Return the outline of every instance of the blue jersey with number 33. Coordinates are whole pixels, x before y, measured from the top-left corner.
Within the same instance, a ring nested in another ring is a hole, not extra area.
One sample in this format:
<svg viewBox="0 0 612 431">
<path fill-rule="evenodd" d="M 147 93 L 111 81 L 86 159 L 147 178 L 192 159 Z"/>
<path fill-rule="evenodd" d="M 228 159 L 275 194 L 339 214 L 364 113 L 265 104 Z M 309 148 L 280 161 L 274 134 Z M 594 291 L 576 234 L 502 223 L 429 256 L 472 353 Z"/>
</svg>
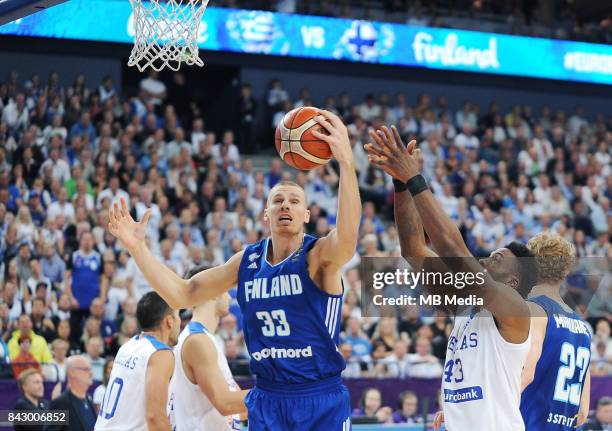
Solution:
<svg viewBox="0 0 612 431">
<path fill-rule="evenodd" d="M 251 357 L 250 365 L 251 371 L 260 381 L 276 385 L 312 382 L 339 375 L 345 367 L 345 363 L 337 348 L 339 337 L 342 295 L 331 295 L 318 288 L 310 278 L 307 265 L 307 255 L 318 238 L 305 234 L 302 246 L 284 260 L 272 266 L 266 258 L 268 247 L 272 247 L 271 237 L 246 247 L 240 266 L 238 278 L 238 301 L 243 314 L 243 325 L 246 345 Z"/>
<path fill-rule="evenodd" d="M 576 313 L 565 310 L 559 303 L 545 296 L 539 296 L 529 299 L 545 309 L 548 319 L 541 356 L 537 364 L 534 379 L 522 394 L 520 408 L 527 431 L 564 431 L 575 430 L 584 381 L 590 361 L 592 336 L 590 328 Z"/>
</svg>

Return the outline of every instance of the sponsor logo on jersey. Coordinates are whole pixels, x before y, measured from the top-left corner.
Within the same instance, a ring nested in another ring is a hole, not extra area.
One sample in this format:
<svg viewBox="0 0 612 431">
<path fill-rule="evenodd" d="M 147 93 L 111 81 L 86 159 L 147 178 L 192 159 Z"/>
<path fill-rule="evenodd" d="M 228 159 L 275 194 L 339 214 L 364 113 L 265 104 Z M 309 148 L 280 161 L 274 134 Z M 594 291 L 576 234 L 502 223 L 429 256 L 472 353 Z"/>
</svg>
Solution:
<svg viewBox="0 0 612 431">
<path fill-rule="evenodd" d="M 311 357 L 313 356 L 312 350 L 312 346 L 309 345 L 304 348 L 265 348 L 257 352 L 251 353 L 252 358 L 257 361 L 261 361 L 263 359 L 281 359 L 290 358 L 288 359 Z"/>
<path fill-rule="evenodd" d="M 483 399 L 483 394 L 481 386 L 474 386 L 455 390 L 448 389 L 444 389 L 444 401 L 451 403 L 460 403 L 470 401 Z"/>
<path fill-rule="evenodd" d="M 258 253 L 252 253 L 248 256 L 248 260 L 252 263 L 249 264 L 247 268 L 250 269 L 256 269 L 258 268 L 256 260 L 257 259 L 262 255 Z"/>
<path fill-rule="evenodd" d="M 266 277 L 259 278 L 255 278 L 251 281 L 244 282 L 245 301 L 248 302 L 253 299 L 266 299 L 285 296 L 298 295 L 302 294 L 303 290 L 300 277 L 296 274 L 284 274 L 273 277 L 270 279 Z"/>
<path fill-rule="evenodd" d="M 251 262 L 260 257 L 260 254 L 256 253 L 252 253 L 248 256 L 248 260 Z"/>
</svg>

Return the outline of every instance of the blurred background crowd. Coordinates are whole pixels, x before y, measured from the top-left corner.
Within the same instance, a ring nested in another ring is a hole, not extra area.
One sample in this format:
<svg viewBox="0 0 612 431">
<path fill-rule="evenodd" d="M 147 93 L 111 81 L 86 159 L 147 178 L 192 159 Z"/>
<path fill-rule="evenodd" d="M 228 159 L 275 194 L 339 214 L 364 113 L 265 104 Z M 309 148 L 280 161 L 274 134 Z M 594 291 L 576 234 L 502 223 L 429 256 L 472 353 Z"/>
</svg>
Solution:
<svg viewBox="0 0 612 431">
<path fill-rule="evenodd" d="M 422 170 L 446 212 L 455 220 L 474 255 L 484 256 L 511 240 L 526 242 L 533 234 L 547 230 L 556 231 L 575 244 L 577 257 L 603 260 L 605 270 L 596 277 L 570 276 L 563 292 L 594 328 L 591 368 L 594 377 L 612 374 L 612 297 L 610 267 L 612 230 L 612 114 L 587 116 L 581 106 L 567 113 L 550 106 L 520 106 L 504 111 L 494 103 L 483 107 L 475 100 L 451 107 L 443 96 L 434 99 L 426 94 L 369 94 L 362 100 L 351 100 L 346 93 L 330 95 L 324 100 L 312 100 L 306 87 L 298 94 L 288 94 L 280 80 L 272 80 L 264 98 L 256 100 L 249 85 L 244 83 L 237 101 L 236 127 L 216 134 L 196 110 L 177 112 L 172 83 L 162 82 L 154 71 L 141 81 L 138 95 L 122 94 L 109 77 L 98 83 L 88 82 L 85 75 L 77 75 L 72 85 L 63 87 L 59 75 L 21 77 L 14 71 L 0 86 L 0 352 L 3 377 L 18 376 L 25 368 L 38 368 L 47 381 L 66 379 L 66 358 L 82 353 L 91 365 L 94 380 L 103 382 L 110 359 L 138 331 L 135 314 L 137 300 L 150 288 L 132 259 L 106 230 L 109 205 L 124 197 L 135 220 L 152 208 L 148 232 L 148 244 L 164 263 L 180 275 L 198 265 L 219 265 L 247 244 L 269 235 L 262 217 L 268 190 L 281 179 L 292 179 L 305 188 L 311 216 L 305 231 L 318 236 L 326 235 L 335 224 L 338 172 L 335 162 L 308 172 L 292 171 L 274 155 L 272 140 L 259 143 L 252 129 L 256 111 L 264 110 L 272 128 L 293 107 L 312 105 L 335 111 L 348 126 L 363 204 L 359 247 L 344 273 L 346 290 L 342 312 L 341 352 L 348 362 L 344 377 L 440 378 L 451 322 L 446 315 L 406 306 L 396 317 L 362 318 L 359 264 L 363 256 L 399 256 L 399 238 L 393 222 L 393 186 L 390 178 L 369 163 L 363 148 L 369 127 L 396 124 L 405 140 L 416 138 L 422 153 Z M 248 374 L 248 355 L 242 339 L 240 312 L 235 301 L 230 314 L 222 319 L 217 335 L 235 374 Z M 408 410 L 399 418 L 388 408 L 378 413 L 382 421 L 405 421 L 417 401 L 413 393 L 404 393 L 400 404 Z M 369 417 L 383 407 L 371 400 L 381 395 L 366 390 L 361 407 Z"/>
</svg>

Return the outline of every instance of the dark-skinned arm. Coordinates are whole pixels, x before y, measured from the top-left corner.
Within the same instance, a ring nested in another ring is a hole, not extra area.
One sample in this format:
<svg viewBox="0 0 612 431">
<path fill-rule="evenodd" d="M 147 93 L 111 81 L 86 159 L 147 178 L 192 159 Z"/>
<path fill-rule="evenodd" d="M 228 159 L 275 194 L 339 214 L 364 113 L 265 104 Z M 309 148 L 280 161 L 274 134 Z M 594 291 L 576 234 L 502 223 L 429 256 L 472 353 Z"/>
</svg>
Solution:
<svg viewBox="0 0 612 431">
<path fill-rule="evenodd" d="M 461 263 L 460 271 L 476 273 L 483 273 L 484 283 L 479 292 L 484 299 L 485 307 L 497 320 L 500 332 L 507 341 L 515 343 L 523 343 L 529 334 L 530 315 L 528 306 L 516 290 L 508 288 L 492 279 L 472 256 L 464 242 L 456 225 L 444 211 L 441 205 L 428 188 L 412 198 L 418 211 L 424 227 L 436 250 L 444 257 L 466 257 Z M 376 164 L 396 179 L 404 183 L 419 174 L 418 151 L 411 153 L 403 145 L 397 129 L 391 128 L 396 141 L 382 140 L 382 146 L 371 144 L 366 148 L 369 154 L 370 162 Z M 382 131 L 388 136 L 389 132 L 385 126 Z"/>
<path fill-rule="evenodd" d="M 394 193 L 394 214 L 395 222 L 398 232 L 402 257 L 408 261 L 412 266 L 414 258 L 433 257 L 437 257 L 437 254 L 427 247 L 424 234 L 423 225 L 411 194 L 407 191 L 397 192 Z M 372 139 L 381 147 L 384 140 L 392 140 L 397 145 L 396 137 L 391 134 L 388 130 L 376 132 L 371 130 L 369 133 Z M 413 151 L 417 141 L 411 141 L 407 148 L 409 152 Z M 372 146 L 366 145 L 367 148 Z"/>
</svg>

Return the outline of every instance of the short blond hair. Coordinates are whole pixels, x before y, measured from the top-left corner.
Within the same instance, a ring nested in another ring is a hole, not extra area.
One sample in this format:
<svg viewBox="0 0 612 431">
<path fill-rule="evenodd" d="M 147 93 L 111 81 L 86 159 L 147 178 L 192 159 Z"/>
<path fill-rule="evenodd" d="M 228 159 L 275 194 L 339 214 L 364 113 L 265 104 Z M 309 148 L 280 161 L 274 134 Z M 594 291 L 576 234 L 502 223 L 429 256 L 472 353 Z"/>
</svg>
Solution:
<svg viewBox="0 0 612 431">
<path fill-rule="evenodd" d="M 528 243 L 527 246 L 534 255 L 538 265 L 540 282 L 561 282 L 567 275 L 575 262 L 575 246 L 557 233 L 543 232 L 533 237 Z"/>
<path fill-rule="evenodd" d="M 23 388 L 30 376 L 37 374 L 42 376 L 42 374 L 37 369 L 33 368 L 27 368 L 20 373 L 18 377 L 18 383 L 21 390 L 23 391 Z"/>
</svg>

